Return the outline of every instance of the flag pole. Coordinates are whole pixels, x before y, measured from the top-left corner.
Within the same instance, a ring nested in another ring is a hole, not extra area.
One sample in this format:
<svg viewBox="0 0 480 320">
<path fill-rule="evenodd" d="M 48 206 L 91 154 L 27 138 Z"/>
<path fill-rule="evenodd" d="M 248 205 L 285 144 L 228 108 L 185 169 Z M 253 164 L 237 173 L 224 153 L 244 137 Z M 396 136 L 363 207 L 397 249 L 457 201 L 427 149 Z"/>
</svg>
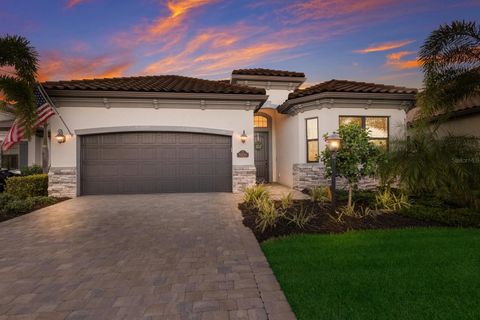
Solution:
<svg viewBox="0 0 480 320">
<path fill-rule="evenodd" d="M 39 82 L 38 85 L 42 94 L 46 101 L 50 104 L 57 115 L 70 135 L 73 136 L 73 134 L 58 111 L 55 105 L 50 98 L 43 87 Z"/>
</svg>

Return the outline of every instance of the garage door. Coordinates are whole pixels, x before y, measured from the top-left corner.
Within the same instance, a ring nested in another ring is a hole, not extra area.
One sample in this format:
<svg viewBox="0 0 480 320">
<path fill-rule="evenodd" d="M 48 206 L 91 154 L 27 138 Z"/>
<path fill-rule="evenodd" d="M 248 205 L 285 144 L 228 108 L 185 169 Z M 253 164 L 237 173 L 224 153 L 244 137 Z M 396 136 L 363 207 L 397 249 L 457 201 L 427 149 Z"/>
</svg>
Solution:
<svg viewBox="0 0 480 320">
<path fill-rule="evenodd" d="M 81 193 L 85 195 L 100 194 L 130 194 L 180 192 L 232 192 L 232 168 L 231 137 L 225 136 L 193 133 L 157 132 L 130 132 L 81 136 Z"/>
</svg>

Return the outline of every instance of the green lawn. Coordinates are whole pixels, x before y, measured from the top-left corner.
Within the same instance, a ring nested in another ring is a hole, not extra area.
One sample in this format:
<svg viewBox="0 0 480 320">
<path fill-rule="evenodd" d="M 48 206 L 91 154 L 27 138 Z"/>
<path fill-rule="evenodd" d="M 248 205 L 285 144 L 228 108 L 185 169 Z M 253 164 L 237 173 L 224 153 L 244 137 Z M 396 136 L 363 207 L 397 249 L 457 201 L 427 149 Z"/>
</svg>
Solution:
<svg viewBox="0 0 480 320">
<path fill-rule="evenodd" d="M 312 319 L 391 319 L 395 320 L 412 319 L 454 319 L 480 319 L 480 229 L 433 229 L 415 229 L 354 232 L 338 235 L 307 235 L 295 236 L 264 242 L 262 247 L 291 305 L 299 320 Z"/>
</svg>

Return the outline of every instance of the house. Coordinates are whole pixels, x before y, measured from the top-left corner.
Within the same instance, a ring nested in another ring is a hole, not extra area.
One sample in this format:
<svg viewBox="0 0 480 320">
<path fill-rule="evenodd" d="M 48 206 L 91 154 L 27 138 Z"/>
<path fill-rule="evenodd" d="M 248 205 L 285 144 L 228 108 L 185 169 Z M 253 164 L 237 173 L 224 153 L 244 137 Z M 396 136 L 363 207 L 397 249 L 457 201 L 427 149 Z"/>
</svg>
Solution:
<svg viewBox="0 0 480 320">
<path fill-rule="evenodd" d="M 450 134 L 455 135 L 463 135 L 474 136 L 480 139 L 480 96 L 473 96 L 458 103 L 453 109 L 450 115 L 445 119 L 446 114 L 441 112 L 430 118 L 432 124 L 438 125 L 438 133 L 441 135 L 446 135 Z M 419 119 L 421 117 L 419 107 L 415 107 L 408 111 L 407 116 L 407 123 L 410 124 Z"/>
<path fill-rule="evenodd" d="M 62 117 L 54 116 L 49 121 L 51 133 L 49 191 L 51 195 L 71 196 L 97 194 L 151 193 L 164 192 L 238 192 L 257 181 L 276 182 L 299 189 L 322 183 L 322 165 L 317 162 L 319 153 L 325 146 L 322 135 L 336 130 L 340 124 L 354 122 L 371 130 L 372 141 L 387 148 L 390 139 L 399 133 L 405 124 L 406 110 L 413 106 L 416 89 L 340 80 L 332 80 L 303 89 L 299 88 L 306 81 L 304 73 L 264 69 L 243 69 L 233 71 L 230 81 L 213 81 L 170 75 L 45 82 L 43 86 Z M 35 136 L 26 144 L 28 164 L 39 163 L 38 150 L 39 137 Z M 60 144 L 55 141 L 55 135 L 65 135 L 66 141 Z M 24 159 L 20 149 L 18 159 Z"/>
</svg>

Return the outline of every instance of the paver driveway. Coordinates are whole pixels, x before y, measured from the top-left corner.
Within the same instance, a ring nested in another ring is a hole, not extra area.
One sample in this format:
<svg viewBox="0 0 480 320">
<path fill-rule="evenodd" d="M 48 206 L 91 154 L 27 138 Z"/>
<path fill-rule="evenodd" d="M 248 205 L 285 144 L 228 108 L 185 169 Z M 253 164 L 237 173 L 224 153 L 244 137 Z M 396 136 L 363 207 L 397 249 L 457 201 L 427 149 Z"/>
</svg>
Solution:
<svg viewBox="0 0 480 320">
<path fill-rule="evenodd" d="M 135 195 L 123 196 L 93 196 L 76 198 L 0 224 L 0 319 L 255 319 L 295 319 L 252 233 L 242 225 L 235 195 L 223 193 L 209 194 Z"/>
</svg>

